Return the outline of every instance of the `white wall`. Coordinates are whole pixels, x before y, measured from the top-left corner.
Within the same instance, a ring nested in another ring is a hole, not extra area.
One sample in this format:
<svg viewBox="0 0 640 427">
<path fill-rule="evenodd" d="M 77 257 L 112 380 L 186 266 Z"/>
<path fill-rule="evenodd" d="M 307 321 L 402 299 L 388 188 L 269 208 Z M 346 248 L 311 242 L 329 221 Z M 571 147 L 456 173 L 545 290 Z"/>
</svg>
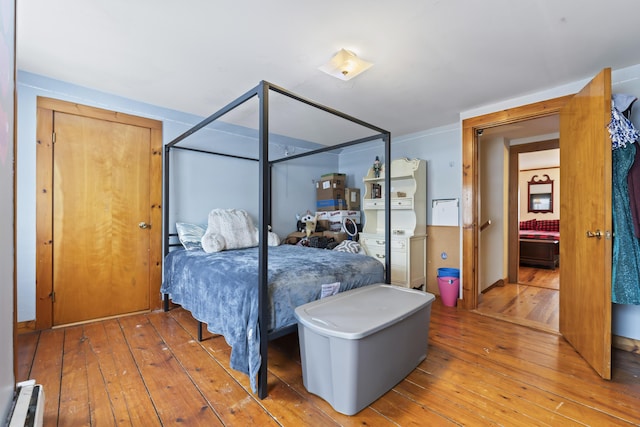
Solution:
<svg viewBox="0 0 640 427">
<path fill-rule="evenodd" d="M 560 219 L 560 167 L 537 169 L 519 171 L 519 221 L 534 219 L 545 220 L 551 220 Z M 546 173 L 553 182 L 553 212 L 538 213 L 528 212 L 528 184 L 534 175 L 537 175 L 536 181 L 542 179 Z"/>
<path fill-rule="evenodd" d="M 14 130 L 14 68 L 15 51 L 14 47 L 15 31 L 15 2 L 11 0 L 0 0 L 0 7 L 2 18 L 0 22 L 0 237 L 0 344 L 0 412 L 0 424 L 6 420 L 12 400 L 15 381 L 13 369 L 14 359 L 14 338 L 13 334 L 14 316 L 14 252 L 13 237 L 14 215 L 13 211 L 14 203 L 13 189 L 14 181 L 14 150 L 13 146 Z"/>
<path fill-rule="evenodd" d="M 507 251 L 508 201 L 507 197 L 508 171 L 508 142 L 504 137 L 485 138 L 481 137 L 479 142 L 480 150 L 480 169 L 479 173 L 480 181 L 480 221 L 480 226 L 489 220 L 493 223 L 480 233 L 479 288 L 479 293 L 507 275 Z"/>
</svg>

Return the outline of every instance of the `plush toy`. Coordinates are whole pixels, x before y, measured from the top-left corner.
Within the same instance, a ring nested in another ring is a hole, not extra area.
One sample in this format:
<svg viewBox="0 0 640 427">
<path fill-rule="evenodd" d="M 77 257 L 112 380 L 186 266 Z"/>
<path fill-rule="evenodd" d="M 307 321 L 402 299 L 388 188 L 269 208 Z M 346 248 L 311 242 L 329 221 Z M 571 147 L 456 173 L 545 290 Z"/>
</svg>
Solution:
<svg viewBox="0 0 640 427">
<path fill-rule="evenodd" d="M 305 231 L 305 225 L 303 221 L 301 220 L 302 216 L 300 214 L 296 214 L 297 225 L 296 226 L 296 231 L 301 232 Z"/>
<path fill-rule="evenodd" d="M 317 215 L 312 215 L 310 211 L 306 211 L 308 212 L 299 220 L 305 225 L 304 230 L 306 232 L 307 238 L 316 230 L 317 219 Z"/>
</svg>

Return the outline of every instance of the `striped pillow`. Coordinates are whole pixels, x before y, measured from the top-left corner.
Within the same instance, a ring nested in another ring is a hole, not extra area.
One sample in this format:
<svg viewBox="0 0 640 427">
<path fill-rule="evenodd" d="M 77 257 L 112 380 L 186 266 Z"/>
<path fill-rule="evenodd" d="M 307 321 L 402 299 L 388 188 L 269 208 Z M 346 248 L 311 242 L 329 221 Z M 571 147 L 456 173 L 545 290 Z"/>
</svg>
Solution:
<svg viewBox="0 0 640 427">
<path fill-rule="evenodd" d="M 341 242 L 339 242 L 341 243 L 332 250 L 338 251 L 354 253 L 358 253 L 360 250 L 360 244 L 357 242 L 350 240 L 345 240 Z"/>
</svg>

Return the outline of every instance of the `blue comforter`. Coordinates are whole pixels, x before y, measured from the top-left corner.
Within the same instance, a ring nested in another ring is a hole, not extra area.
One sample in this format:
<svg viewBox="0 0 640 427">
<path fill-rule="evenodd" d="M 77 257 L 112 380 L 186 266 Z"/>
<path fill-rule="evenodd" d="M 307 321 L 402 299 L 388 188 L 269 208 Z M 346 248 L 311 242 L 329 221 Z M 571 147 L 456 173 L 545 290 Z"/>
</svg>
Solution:
<svg viewBox="0 0 640 427">
<path fill-rule="evenodd" d="M 206 324 L 210 332 L 223 335 L 232 348 L 230 366 L 249 375 L 252 389 L 256 391 L 256 378 L 261 362 L 259 347 L 258 312 L 258 247 L 212 253 L 206 253 L 201 250 L 188 251 L 181 249 L 170 252 L 164 261 L 164 277 L 161 292 L 169 295 L 173 302 L 190 311 L 196 319 Z M 294 309 L 298 306 L 320 298 L 322 285 L 340 282 L 340 292 L 384 281 L 384 266 L 374 258 L 364 255 L 290 245 L 268 247 L 268 281 L 269 307 L 268 330 L 273 331 L 296 323 Z"/>
</svg>

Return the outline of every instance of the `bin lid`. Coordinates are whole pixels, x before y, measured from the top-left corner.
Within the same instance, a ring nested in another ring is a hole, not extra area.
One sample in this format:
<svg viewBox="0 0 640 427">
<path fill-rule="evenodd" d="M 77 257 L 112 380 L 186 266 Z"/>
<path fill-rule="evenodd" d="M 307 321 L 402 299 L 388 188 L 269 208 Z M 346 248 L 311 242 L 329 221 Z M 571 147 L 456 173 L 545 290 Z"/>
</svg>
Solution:
<svg viewBox="0 0 640 427">
<path fill-rule="evenodd" d="M 438 272 L 437 276 L 440 277 L 454 277 L 459 278 L 460 276 L 460 270 L 456 268 L 438 268 Z"/>
<path fill-rule="evenodd" d="M 375 284 L 344 292 L 299 306 L 295 310 L 295 316 L 300 323 L 316 332 L 326 336 L 331 336 L 348 339 L 357 339 L 365 337 L 378 331 L 409 316 L 433 302 L 434 295 L 426 292 L 384 284 Z"/>
</svg>

